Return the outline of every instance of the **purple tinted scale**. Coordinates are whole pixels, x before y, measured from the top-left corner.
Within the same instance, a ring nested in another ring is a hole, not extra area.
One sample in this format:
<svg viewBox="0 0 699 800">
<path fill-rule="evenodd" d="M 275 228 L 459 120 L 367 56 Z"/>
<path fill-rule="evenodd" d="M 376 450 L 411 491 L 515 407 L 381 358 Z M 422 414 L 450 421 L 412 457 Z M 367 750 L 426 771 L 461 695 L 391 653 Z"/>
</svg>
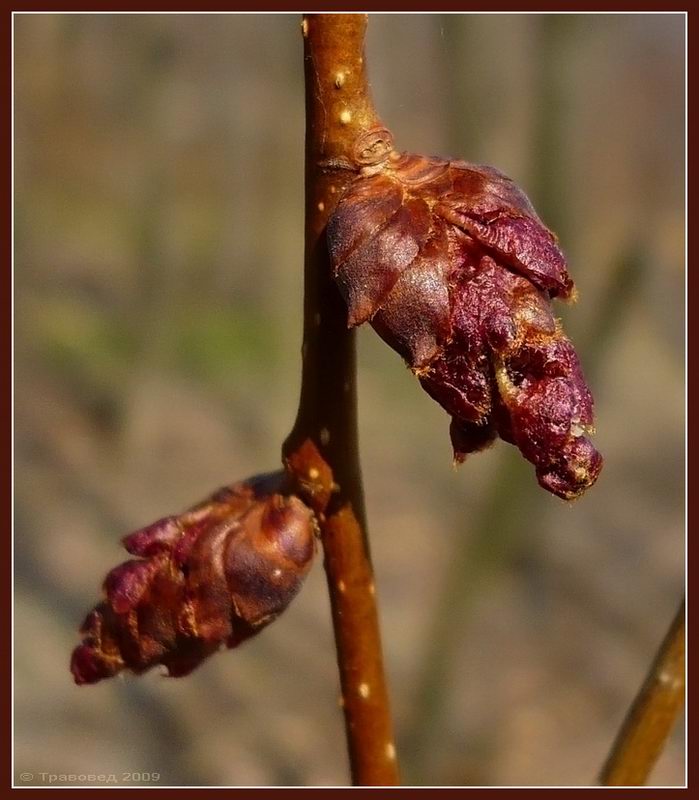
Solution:
<svg viewBox="0 0 699 800">
<path fill-rule="evenodd" d="M 150 560 L 146 561 L 132 560 L 123 563 L 110 571 L 105 580 L 104 585 L 108 600 L 114 611 L 119 614 L 127 613 L 136 607 L 147 590 L 153 576 L 159 567 L 159 562 Z"/>
<path fill-rule="evenodd" d="M 399 352 L 412 367 L 421 368 L 434 358 L 440 346 L 451 334 L 450 301 L 447 279 L 451 268 L 448 258 L 448 245 L 445 227 L 439 226 L 436 235 L 426 243 L 412 264 L 402 273 L 382 307 L 372 320 L 372 325 L 387 343 Z"/>
<path fill-rule="evenodd" d="M 170 550 L 181 534 L 181 530 L 176 517 L 166 517 L 123 538 L 122 543 L 126 550 L 133 555 L 147 557 Z"/>
<path fill-rule="evenodd" d="M 349 308 L 348 322 L 350 326 L 361 324 L 377 312 L 394 286 L 403 270 L 411 264 L 428 235 L 430 222 L 428 208 L 422 200 L 410 201 L 400 208 L 387 224 L 370 239 L 354 251 L 348 259 L 337 267 L 337 281 Z"/>
<path fill-rule="evenodd" d="M 193 546 L 197 540 L 211 525 L 211 520 L 204 518 L 195 523 L 187 525 L 173 549 L 173 557 L 174 563 L 180 566 L 186 563 L 188 559 Z"/>
<path fill-rule="evenodd" d="M 327 226 L 327 237 L 330 255 L 336 268 L 359 246 L 390 220 L 403 203 L 403 192 L 398 183 L 385 176 L 379 175 L 367 178 L 360 178 L 348 187 L 348 191 L 340 201 Z"/>
<path fill-rule="evenodd" d="M 480 451 L 491 445 L 497 435 L 497 430 L 491 422 L 479 425 L 452 418 L 450 426 L 450 437 L 456 461 L 461 462 L 468 454 Z"/>
</svg>

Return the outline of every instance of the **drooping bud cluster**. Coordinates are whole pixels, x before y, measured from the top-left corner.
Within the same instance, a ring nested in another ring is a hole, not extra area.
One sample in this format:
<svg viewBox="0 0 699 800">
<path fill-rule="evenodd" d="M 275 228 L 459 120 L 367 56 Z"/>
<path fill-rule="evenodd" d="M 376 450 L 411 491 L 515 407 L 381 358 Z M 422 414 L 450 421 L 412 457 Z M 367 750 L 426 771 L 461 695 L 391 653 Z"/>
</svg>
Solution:
<svg viewBox="0 0 699 800">
<path fill-rule="evenodd" d="M 429 394 L 452 416 L 451 437 L 456 460 L 489 445 L 497 435 L 518 447 L 535 468 L 540 485 L 563 499 L 574 499 L 595 482 L 603 461 L 585 434 L 592 431 L 593 402 L 574 349 L 551 312 L 551 298 L 572 299 L 576 290 L 554 236 L 541 222 L 525 195 L 506 177 L 493 168 L 392 151 L 365 167 L 358 161 L 359 176 L 350 183 L 328 224 L 328 245 L 337 283 L 346 301 L 350 327 L 369 321 L 382 338 L 401 354 Z"/>
<path fill-rule="evenodd" d="M 224 487 L 205 501 L 181 515 L 167 517 L 124 538 L 125 550 L 138 557 L 112 569 L 104 583 L 105 599 L 89 613 L 80 630 L 84 640 L 72 653 L 71 668 L 76 684 L 94 683 L 126 669 L 140 673 L 162 663 L 172 677 L 186 675 L 223 644 L 231 649 L 257 633 L 283 611 L 297 593 L 311 565 L 315 550 L 316 523 L 313 511 L 298 497 L 282 491 L 287 477 L 280 472 Z"/>
</svg>

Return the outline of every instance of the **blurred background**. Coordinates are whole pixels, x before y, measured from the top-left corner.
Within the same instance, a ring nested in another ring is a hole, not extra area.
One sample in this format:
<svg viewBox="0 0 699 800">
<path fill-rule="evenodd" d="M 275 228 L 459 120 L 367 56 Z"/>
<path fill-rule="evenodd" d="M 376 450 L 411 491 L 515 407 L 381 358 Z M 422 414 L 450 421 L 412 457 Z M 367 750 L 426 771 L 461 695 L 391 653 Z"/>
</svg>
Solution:
<svg viewBox="0 0 699 800">
<path fill-rule="evenodd" d="M 197 501 L 222 484 L 278 466 L 281 443 L 294 419 L 299 387 L 301 342 L 304 112 L 300 18 L 296 15 L 17 15 L 15 19 L 16 640 L 15 771 L 42 785 L 41 773 L 114 774 L 118 784 L 134 785 L 125 773 L 160 773 L 159 785 L 343 785 L 348 779 L 330 616 L 321 558 L 291 609 L 256 640 L 214 657 L 185 680 L 164 679 L 157 671 L 77 689 L 67 669 L 79 623 L 99 597 L 102 576 L 126 557 L 118 542 L 124 533 Z M 495 165 L 522 185 L 546 223 L 558 233 L 581 294 L 577 306 L 558 309 L 577 347 L 596 398 L 599 446 L 607 462 L 596 488 L 570 506 L 539 490 L 531 467 L 503 442 L 453 471 L 446 416 L 370 328 L 359 332 L 361 448 L 385 648 L 404 782 L 419 785 L 591 785 L 683 593 L 684 572 L 684 16 L 633 15 L 370 15 L 366 54 L 377 108 L 401 148 Z M 683 719 L 652 776 L 655 784 L 680 785 L 684 780 Z"/>
</svg>

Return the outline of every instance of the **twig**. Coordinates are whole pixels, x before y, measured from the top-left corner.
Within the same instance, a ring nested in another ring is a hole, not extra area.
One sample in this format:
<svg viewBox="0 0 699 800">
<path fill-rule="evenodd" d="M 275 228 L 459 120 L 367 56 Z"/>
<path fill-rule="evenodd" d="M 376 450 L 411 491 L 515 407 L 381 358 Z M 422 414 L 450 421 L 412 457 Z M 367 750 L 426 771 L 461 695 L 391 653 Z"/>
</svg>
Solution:
<svg viewBox="0 0 699 800">
<path fill-rule="evenodd" d="M 614 786 L 637 786 L 644 785 L 664 746 L 684 702 L 685 676 L 684 656 L 685 652 L 685 604 L 683 600 L 645 680 L 626 717 L 600 775 L 599 784 Z"/>
<path fill-rule="evenodd" d="M 379 124 L 368 90 L 363 55 L 366 14 L 316 14 L 303 17 L 306 100 L 306 200 L 304 332 L 302 390 L 296 423 L 284 446 L 284 457 L 290 459 L 310 439 L 332 470 L 336 488 L 320 526 L 333 618 L 353 785 L 394 785 L 398 783 L 397 761 L 383 665 L 373 576 L 368 546 L 357 437 L 354 333 L 346 328 L 346 308 L 332 279 L 325 237 L 325 226 L 341 192 L 356 173 L 343 167 L 359 134 Z"/>
</svg>

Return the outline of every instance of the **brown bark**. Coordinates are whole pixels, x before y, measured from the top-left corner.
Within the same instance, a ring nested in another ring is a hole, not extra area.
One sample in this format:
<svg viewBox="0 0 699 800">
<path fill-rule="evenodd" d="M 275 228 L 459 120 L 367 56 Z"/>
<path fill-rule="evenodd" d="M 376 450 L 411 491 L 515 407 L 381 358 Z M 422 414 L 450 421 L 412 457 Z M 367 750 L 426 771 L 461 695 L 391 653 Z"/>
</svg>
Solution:
<svg viewBox="0 0 699 800">
<path fill-rule="evenodd" d="M 325 514 L 321 516 L 321 534 L 332 610 L 353 785 L 397 785 L 398 772 L 386 682 L 384 677 L 373 573 L 370 559 L 358 449 L 356 403 L 355 333 L 347 328 L 347 311 L 332 278 L 324 229 L 340 195 L 356 173 L 351 168 L 352 145 L 360 134 L 379 124 L 368 90 L 363 53 L 367 16 L 358 14 L 320 14 L 303 16 L 306 105 L 306 180 L 305 278 L 303 365 L 301 397 L 296 423 L 283 448 L 287 462 L 310 439 L 332 470 L 335 488 Z"/>
</svg>

